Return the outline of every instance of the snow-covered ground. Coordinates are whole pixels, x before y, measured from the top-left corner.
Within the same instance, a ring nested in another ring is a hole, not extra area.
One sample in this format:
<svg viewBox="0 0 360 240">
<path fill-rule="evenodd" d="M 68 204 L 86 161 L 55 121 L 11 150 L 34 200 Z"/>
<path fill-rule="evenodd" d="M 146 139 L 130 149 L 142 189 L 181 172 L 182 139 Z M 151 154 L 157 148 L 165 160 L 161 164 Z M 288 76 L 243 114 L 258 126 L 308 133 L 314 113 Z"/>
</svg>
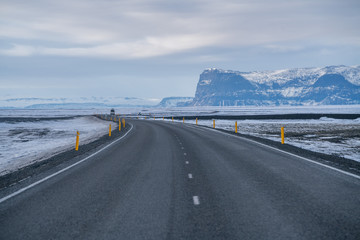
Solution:
<svg viewBox="0 0 360 240">
<path fill-rule="evenodd" d="M 310 113 L 323 114 L 327 113 L 342 114 L 349 114 L 360 113 L 360 105 L 323 105 L 319 106 L 245 106 L 223 107 L 206 106 L 198 107 L 189 107 L 167 108 L 134 109 L 133 112 L 140 112 L 144 115 L 149 114 L 160 117 L 165 116 L 191 116 L 214 115 L 258 115 L 281 114 L 306 114 Z"/>
<path fill-rule="evenodd" d="M 231 107 L 227 106 L 223 107 L 206 106 L 188 107 L 153 108 L 115 108 L 115 113 L 122 115 L 136 115 L 140 113 L 143 115 L 151 115 L 159 117 L 166 116 L 190 116 L 213 115 L 260 115 L 277 114 L 326 113 L 348 114 L 355 113 L 360 114 L 360 105 L 324 105 L 320 106 L 237 106 Z M 51 117 L 74 116 L 82 115 L 105 114 L 110 114 L 110 108 L 101 108 L 99 109 L 40 109 L 0 109 L 0 117 Z"/>
<path fill-rule="evenodd" d="M 81 116 L 99 114 L 109 114 L 111 108 L 95 109 L 0 109 L 0 118 L 9 117 L 51 117 L 49 118 L 56 117 L 62 117 Z M 115 108 L 115 114 L 127 114 L 138 113 L 142 108 Z"/>
<path fill-rule="evenodd" d="M 305 149 L 317 152 L 340 156 L 360 162 L 360 118 L 353 120 L 343 120 L 327 118 L 322 118 L 319 120 L 238 120 L 238 132 L 241 133 L 269 139 L 280 142 L 281 138 L 280 132 L 281 130 L 281 126 L 285 126 L 285 143 L 293 145 Z M 216 128 L 225 129 L 231 131 L 235 130 L 235 120 L 222 120 L 216 119 L 215 122 Z M 210 127 L 214 126 L 212 120 L 198 120 L 198 124 Z M 195 120 L 185 120 L 185 123 L 195 124 Z M 173 120 L 177 122 L 182 122 L 182 120 Z"/>
<path fill-rule="evenodd" d="M 109 126 L 109 122 L 103 121 L 91 116 L 82 116 L 68 119 L 41 120 L 37 119 L 33 121 L 23 121 L 19 118 L 17 121 L 9 120 L 0 120 L 0 175 L 4 174 L 30 164 L 36 161 L 40 161 L 47 158 L 64 151 L 71 149 L 75 147 L 76 131 L 80 131 L 80 146 L 96 139 L 108 133 Z M 57 114 L 62 116 L 68 114 L 60 111 Z M 117 124 L 113 122 L 112 126 L 117 127 Z"/>
</svg>

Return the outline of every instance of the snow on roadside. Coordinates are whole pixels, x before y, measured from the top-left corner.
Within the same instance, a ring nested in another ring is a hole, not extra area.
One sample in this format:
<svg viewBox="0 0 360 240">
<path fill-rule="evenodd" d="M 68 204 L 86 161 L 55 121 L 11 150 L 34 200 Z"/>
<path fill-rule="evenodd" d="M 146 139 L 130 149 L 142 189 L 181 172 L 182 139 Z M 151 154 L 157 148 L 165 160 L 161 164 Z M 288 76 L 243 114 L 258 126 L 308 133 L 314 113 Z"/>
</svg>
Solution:
<svg viewBox="0 0 360 240">
<path fill-rule="evenodd" d="M 343 157 L 360 162 L 360 119 L 350 120 L 326 118 L 325 117 L 318 120 L 303 120 L 299 119 L 289 120 L 237 120 L 238 126 L 238 133 L 246 134 L 281 142 L 280 132 L 281 126 L 285 126 L 285 143 L 316 152 Z M 235 120 L 224 120 L 216 119 L 215 122 L 217 128 L 233 131 L 235 130 Z M 198 120 L 198 124 L 201 125 L 211 127 L 213 126 L 213 120 Z M 186 123 L 195 124 L 195 120 L 185 120 Z M 182 120 L 174 120 L 174 122 L 182 122 Z"/>
<path fill-rule="evenodd" d="M 80 131 L 80 145 L 88 143 L 108 133 L 109 126 L 109 122 L 103 121 L 97 118 L 90 116 L 85 116 L 68 119 L 45 120 L 40 120 L 29 122 L 0 122 L 0 176 L 30 164 L 34 162 L 43 160 L 57 154 L 74 148 L 76 137 L 76 131 Z M 115 127 L 117 123 L 110 123 Z"/>
</svg>

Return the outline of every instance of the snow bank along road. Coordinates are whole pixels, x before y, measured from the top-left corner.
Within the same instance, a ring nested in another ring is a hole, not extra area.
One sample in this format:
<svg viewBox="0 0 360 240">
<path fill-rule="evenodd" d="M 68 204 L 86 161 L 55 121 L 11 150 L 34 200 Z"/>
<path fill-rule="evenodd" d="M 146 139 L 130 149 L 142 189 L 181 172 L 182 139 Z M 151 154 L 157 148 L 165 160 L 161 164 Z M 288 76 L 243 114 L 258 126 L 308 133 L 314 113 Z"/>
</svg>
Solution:
<svg viewBox="0 0 360 240">
<path fill-rule="evenodd" d="M 24 192 L 0 203 L 0 239 L 260 239 L 359 239 L 360 233 L 360 178 L 343 173 L 241 138 L 208 129 L 183 124 L 153 121 L 129 120 L 133 127 L 127 136 L 87 160 Z"/>
</svg>

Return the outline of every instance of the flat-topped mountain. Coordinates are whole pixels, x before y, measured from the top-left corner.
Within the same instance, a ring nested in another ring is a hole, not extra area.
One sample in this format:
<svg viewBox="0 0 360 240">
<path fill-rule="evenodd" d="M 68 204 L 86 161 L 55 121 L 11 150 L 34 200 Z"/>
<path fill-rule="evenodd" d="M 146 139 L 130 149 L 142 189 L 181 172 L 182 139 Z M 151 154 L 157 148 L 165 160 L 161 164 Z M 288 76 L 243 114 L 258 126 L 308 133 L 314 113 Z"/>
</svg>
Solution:
<svg viewBox="0 0 360 240">
<path fill-rule="evenodd" d="M 198 106 L 230 106 L 253 105 L 326 105 L 349 104 L 360 104 L 360 65 L 351 67 L 343 66 L 333 66 L 321 68 L 303 68 L 273 71 L 251 72 L 244 72 L 216 69 L 217 68 L 206 69 L 200 76 L 196 91 L 195 97 L 191 105 Z"/>
</svg>

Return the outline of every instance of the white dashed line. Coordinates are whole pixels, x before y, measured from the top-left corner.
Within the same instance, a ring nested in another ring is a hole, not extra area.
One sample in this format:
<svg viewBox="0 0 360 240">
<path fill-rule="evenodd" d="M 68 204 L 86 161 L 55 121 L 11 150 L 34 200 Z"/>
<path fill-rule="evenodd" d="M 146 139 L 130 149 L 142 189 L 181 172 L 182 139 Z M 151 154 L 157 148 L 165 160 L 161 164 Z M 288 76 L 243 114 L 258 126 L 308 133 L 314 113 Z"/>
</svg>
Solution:
<svg viewBox="0 0 360 240">
<path fill-rule="evenodd" d="M 181 147 L 181 149 L 184 149 L 184 147 Z"/>
<path fill-rule="evenodd" d="M 189 179 L 192 179 L 193 177 L 191 173 L 189 173 L 188 176 Z"/>
<path fill-rule="evenodd" d="M 194 205 L 199 205 L 200 203 L 199 197 L 197 196 L 193 196 L 193 201 Z"/>
<path fill-rule="evenodd" d="M 185 164 L 189 164 L 189 161 L 185 161 Z"/>
<path fill-rule="evenodd" d="M 185 157 L 187 154 L 188 153 L 184 153 Z"/>
</svg>

